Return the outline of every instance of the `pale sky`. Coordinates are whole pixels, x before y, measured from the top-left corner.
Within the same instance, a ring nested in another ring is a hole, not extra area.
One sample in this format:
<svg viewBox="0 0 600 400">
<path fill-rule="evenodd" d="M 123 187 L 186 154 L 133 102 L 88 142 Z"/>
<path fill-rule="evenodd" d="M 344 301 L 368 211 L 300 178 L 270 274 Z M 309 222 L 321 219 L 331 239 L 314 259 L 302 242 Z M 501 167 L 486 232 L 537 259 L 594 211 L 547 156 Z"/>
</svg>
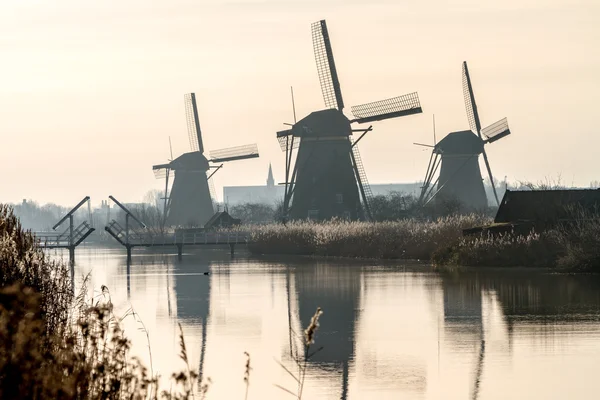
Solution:
<svg viewBox="0 0 600 400">
<path fill-rule="evenodd" d="M 120 0 L 87 1 L 75 0 L 0 0 L 0 138 L 4 166 L 0 191 L 0 202 L 16 202 L 24 198 L 69 205 L 90 194 L 95 205 L 110 194 L 125 202 L 140 201 L 148 190 L 162 188 L 164 182 L 155 179 L 150 166 L 168 160 L 170 135 L 175 157 L 189 150 L 183 100 L 184 93 L 196 92 L 205 147 L 209 150 L 257 142 L 261 158 L 230 163 L 214 177 L 219 199 L 224 185 L 264 185 L 271 161 L 277 183 L 284 179 L 284 158 L 274 134 L 293 121 L 289 87 L 294 86 L 298 118 L 324 107 L 313 56 L 310 24 L 326 18 L 348 114 L 351 106 L 418 90 L 424 114 L 381 122 L 359 143 L 362 157 L 370 183 L 411 182 L 423 179 L 430 153 L 412 142 L 432 142 L 432 113 L 436 116 L 437 140 L 450 131 L 468 129 L 461 87 L 461 62 L 467 59 L 483 126 L 507 116 L 513 134 L 486 147 L 495 177 L 534 181 L 561 176 L 563 183 L 585 186 L 600 178 L 598 169 L 600 85 L 600 3 L 596 0 L 415 1 L 391 0 Z"/>
</svg>

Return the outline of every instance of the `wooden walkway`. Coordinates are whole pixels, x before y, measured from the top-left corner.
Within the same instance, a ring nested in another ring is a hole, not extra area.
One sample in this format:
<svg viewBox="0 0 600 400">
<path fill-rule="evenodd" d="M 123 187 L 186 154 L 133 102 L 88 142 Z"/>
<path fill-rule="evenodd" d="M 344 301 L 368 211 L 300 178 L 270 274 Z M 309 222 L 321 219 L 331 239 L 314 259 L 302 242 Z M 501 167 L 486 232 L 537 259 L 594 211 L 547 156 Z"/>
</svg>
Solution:
<svg viewBox="0 0 600 400">
<path fill-rule="evenodd" d="M 41 247 L 50 249 L 55 248 L 61 248 L 70 249 L 76 247 L 84 241 L 95 229 L 90 226 L 87 222 L 83 222 L 78 227 L 74 228 L 71 235 L 71 228 L 67 228 L 64 232 L 33 232 Z"/>
<path fill-rule="evenodd" d="M 184 246 L 221 245 L 228 245 L 233 256 L 236 244 L 243 245 L 249 243 L 251 236 L 249 232 L 233 231 L 216 231 L 174 232 L 162 234 L 136 230 L 129 230 L 124 228 L 117 222 L 113 220 L 110 224 L 105 227 L 105 231 L 127 249 L 129 259 L 131 255 L 131 249 L 137 247 L 159 247 L 170 246 L 177 247 L 179 257 L 181 258 Z"/>
</svg>

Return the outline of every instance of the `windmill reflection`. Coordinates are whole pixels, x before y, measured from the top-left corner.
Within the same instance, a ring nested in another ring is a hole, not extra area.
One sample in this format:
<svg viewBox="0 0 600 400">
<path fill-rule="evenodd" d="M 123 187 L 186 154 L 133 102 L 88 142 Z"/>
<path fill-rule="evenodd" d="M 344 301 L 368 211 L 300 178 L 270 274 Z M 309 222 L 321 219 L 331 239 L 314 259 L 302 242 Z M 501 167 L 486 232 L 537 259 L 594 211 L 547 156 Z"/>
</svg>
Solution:
<svg viewBox="0 0 600 400">
<path fill-rule="evenodd" d="M 210 309 L 211 276 L 204 275 L 204 271 L 210 271 L 210 262 L 196 257 L 190 257 L 178 266 L 178 272 L 174 275 L 177 307 L 177 318 L 181 321 L 198 321 L 201 328 L 201 339 L 200 358 L 198 371 L 200 383 L 202 381 L 207 343 L 207 328 Z"/>
<path fill-rule="evenodd" d="M 473 382 L 470 396 L 474 400 L 478 398 L 485 357 L 485 338 L 483 320 L 482 300 L 483 288 L 477 275 L 441 274 L 443 290 L 444 318 L 444 329 L 448 336 L 458 345 L 463 346 L 467 344 L 479 342 L 477 361 L 473 375 Z"/>
<path fill-rule="evenodd" d="M 600 277 L 592 276 L 567 276 L 555 274 L 543 274 L 538 271 L 520 271 L 516 272 L 500 271 L 479 271 L 454 274 L 442 274 L 441 279 L 444 295 L 444 329 L 454 346 L 463 347 L 470 344 L 479 343 L 477 362 L 473 376 L 472 395 L 473 400 L 478 397 L 484 366 L 486 347 L 485 332 L 490 329 L 482 316 L 487 314 L 484 299 L 493 297 L 498 305 L 506 331 L 508 350 L 512 351 L 513 336 L 516 329 L 530 331 L 535 334 L 542 330 L 545 334 L 549 331 L 559 330 L 564 322 L 595 320 L 600 310 Z"/>
<path fill-rule="evenodd" d="M 334 368 L 342 373 L 342 382 L 341 399 L 347 399 L 349 374 L 349 362 L 354 360 L 355 338 L 355 329 L 357 321 L 360 298 L 362 274 L 350 266 L 338 267 L 329 263 L 321 263 L 317 261 L 313 266 L 297 266 L 294 270 L 294 279 L 298 305 L 298 312 L 301 328 L 307 328 L 317 308 L 321 307 L 324 311 L 316 337 L 316 348 L 324 348 L 309 359 L 310 363 L 325 369 Z"/>
</svg>

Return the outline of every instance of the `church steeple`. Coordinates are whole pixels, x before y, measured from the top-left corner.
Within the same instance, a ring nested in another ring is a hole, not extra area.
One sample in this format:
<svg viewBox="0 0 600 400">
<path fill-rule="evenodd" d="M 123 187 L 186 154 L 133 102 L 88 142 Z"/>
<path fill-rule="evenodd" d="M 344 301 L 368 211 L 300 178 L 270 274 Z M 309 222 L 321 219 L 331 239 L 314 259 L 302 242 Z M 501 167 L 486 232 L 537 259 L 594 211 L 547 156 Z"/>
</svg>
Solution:
<svg viewBox="0 0 600 400">
<path fill-rule="evenodd" d="M 270 162 L 269 166 L 268 177 L 266 182 L 268 187 L 274 187 L 274 181 L 271 164 Z"/>
</svg>

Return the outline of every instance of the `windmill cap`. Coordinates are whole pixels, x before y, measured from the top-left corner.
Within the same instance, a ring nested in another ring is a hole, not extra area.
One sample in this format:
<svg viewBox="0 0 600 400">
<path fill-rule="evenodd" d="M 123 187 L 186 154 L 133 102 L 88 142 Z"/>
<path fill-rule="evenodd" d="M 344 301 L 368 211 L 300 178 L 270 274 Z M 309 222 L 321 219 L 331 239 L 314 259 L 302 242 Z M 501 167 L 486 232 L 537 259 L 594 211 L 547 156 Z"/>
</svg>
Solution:
<svg viewBox="0 0 600 400">
<path fill-rule="evenodd" d="M 444 154 L 479 154 L 483 152 L 483 147 L 484 143 L 482 139 L 469 130 L 452 132 L 442 139 L 434 148 Z"/>
<path fill-rule="evenodd" d="M 313 112 L 295 124 L 292 129 L 295 136 L 306 137 L 319 137 L 342 136 L 349 136 L 351 133 L 350 123 L 347 117 L 340 111 L 336 109 L 329 109 Z"/>
<path fill-rule="evenodd" d="M 191 152 L 183 154 L 174 160 L 170 163 L 170 167 L 174 170 L 201 171 L 207 171 L 209 168 L 209 164 L 207 159 L 202 153 L 198 152 Z"/>
</svg>

